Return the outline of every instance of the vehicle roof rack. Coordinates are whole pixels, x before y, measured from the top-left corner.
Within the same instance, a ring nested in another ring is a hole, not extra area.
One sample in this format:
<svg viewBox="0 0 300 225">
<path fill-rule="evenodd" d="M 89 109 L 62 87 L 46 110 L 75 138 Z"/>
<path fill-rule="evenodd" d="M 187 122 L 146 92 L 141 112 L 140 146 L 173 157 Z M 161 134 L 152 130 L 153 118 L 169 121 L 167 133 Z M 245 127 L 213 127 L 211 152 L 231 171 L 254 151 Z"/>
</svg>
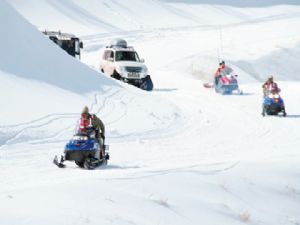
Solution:
<svg viewBox="0 0 300 225">
<path fill-rule="evenodd" d="M 116 39 L 112 39 L 109 44 L 110 45 L 106 46 L 106 48 L 110 48 L 122 50 L 122 49 L 125 50 L 129 50 L 134 51 L 134 48 L 132 46 L 128 46 L 126 40 L 118 38 Z"/>
<path fill-rule="evenodd" d="M 106 48 L 111 48 L 117 50 L 125 50 L 134 51 L 134 47 L 130 46 L 127 46 L 126 48 L 118 46 L 106 46 Z"/>
<path fill-rule="evenodd" d="M 78 38 L 75 35 L 67 33 L 61 33 L 61 31 L 45 31 L 47 30 L 43 31 L 44 34 L 50 37 L 55 37 L 62 40 L 69 40 L 73 38 Z"/>
</svg>

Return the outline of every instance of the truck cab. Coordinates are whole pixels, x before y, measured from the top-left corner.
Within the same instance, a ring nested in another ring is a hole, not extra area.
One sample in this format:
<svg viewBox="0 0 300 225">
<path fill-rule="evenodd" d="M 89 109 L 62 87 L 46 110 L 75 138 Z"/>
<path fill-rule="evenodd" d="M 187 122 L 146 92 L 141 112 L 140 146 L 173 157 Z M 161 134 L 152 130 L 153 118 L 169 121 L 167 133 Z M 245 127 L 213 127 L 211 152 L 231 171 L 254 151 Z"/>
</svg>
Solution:
<svg viewBox="0 0 300 225">
<path fill-rule="evenodd" d="M 44 34 L 52 41 L 64 50 L 70 55 L 76 58 L 80 59 L 81 55 L 81 49 L 83 48 L 83 44 L 81 40 L 77 37 L 75 35 L 66 33 L 61 33 L 59 30 L 58 32 L 52 31 L 43 31 Z"/>
</svg>

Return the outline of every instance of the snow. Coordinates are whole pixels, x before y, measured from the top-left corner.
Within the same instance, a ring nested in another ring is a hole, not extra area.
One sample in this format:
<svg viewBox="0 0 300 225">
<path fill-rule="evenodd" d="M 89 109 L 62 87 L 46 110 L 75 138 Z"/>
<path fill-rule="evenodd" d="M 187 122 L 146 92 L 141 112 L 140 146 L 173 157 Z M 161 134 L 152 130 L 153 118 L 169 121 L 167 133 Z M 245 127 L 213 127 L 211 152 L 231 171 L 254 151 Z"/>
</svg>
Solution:
<svg viewBox="0 0 300 225">
<path fill-rule="evenodd" d="M 0 124 L 0 224 L 67 224 L 142 224 L 194 224 L 300 224 L 299 152 L 300 96 L 299 68 L 300 20 L 300 6 L 297 1 L 287 0 L 250 1 L 158 0 L 116 0 L 112 1 L 98 0 L 83 1 L 63 0 L 30 0 L 26 1 L 12 0 L 6 2 L 2 0 L 0 4 L 0 24 L 7 33 L 0 36 L 1 49 L 0 60 L 1 97 Z M 68 163 L 68 169 L 59 169 L 52 164 L 53 155 L 63 153 L 64 144 L 72 137 L 79 114 L 85 104 L 104 121 L 107 131 L 107 142 L 110 146 L 111 159 L 106 167 L 91 171 L 79 169 L 74 163 Z M 125 38 L 145 60 L 154 83 L 154 91 L 146 92 L 109 78 L 98 71 L 101 53 L 109 40 L 116 37 Z M 211 89 L 203 89 L 203 82 L 210 81 L 218 63 L 218 58 L 225 60 L 236 72 L 244 95 L 220 96 Z M 272 73 L 281 88 L 288 115 L 287 117 L 261 117 L 261 83 Z M 68 55 L 45 37 L 37 28 L 73 33 L 80 36 L 84 43 L 82 63 Z"/>
</svg>

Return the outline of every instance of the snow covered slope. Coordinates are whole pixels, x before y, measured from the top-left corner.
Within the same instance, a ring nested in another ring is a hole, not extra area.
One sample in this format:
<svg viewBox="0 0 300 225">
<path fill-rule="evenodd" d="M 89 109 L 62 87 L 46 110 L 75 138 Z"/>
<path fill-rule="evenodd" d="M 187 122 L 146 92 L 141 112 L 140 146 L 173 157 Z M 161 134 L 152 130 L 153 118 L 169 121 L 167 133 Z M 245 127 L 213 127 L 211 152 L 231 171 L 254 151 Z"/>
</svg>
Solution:
<svg viewBox="0 0 300 225">
<path fill-rule="evenodd" d="M 1 89 L 1 95 L 0 100 L 5 107 L 0 112 L 0 119 L 1 123 L 0 130 L 0 144 L 16 143 L 37 138 L 55 137 L 62 134 L 65 129 L 73 130 L 78 116 L 84 105 L 90 106 L 93 112 L 98 113 L 101 109 L 100 101 L 104 105 L 109 100 L 113 102 L 119 102 L 114 104 L 130 104 L 131 99 L 136 99 L 136 106 L 133 106 L 133 112 L 146 97 L 140 94 L 131 94 L 119 84 L 100 73 L 96 72 L 68 55 L 37 30 L 23 18 L 6 2 L 1 1 L 1 25 L 6 31 L 6 35 L 0 36 L 0 41 L 2 48 L 0 63 Z M 148 111 L 155 105 L 155 99 L 150 99 L 151 105 L 144 107 L 143 110 Z M 109 113 L 112 118 L 118 117 L 119 111 L 115 114 Z M 143 129 L 143 127 L 134 127 L 131 132 L 138 130 Z M 158 110 L 159 114 L 170 110 L 168 109 Z M 137 117 L 145 111 L 133 113 Z M 146 122 L 148 129 L 152 129 L 152 126 Z M 62 122 L 67 119 L 69 122 Z"/>
<path fill-rule="evenodd" d="M 0 75 L 5 86 L 0 89 L 1 97 L 8 92 L 11 98 L 0 98 L 9 108 L 1 108 L 0 139 L 0 224 L 50 224 L 99 224 L 138 225 L 167 224 L 181 225 L 250 224 L 300 224 L 300 199 L 299 172 L 300 83 L 297 75 L 299 54 L 300 32 L 294 27 L 300 27 L 299 5 L 294 1 L 239 1 L 204 1 L 200 0 L 172 1 L 97 0 L 89 1 L 56 0 L 30 1 L 11 0 L 12 5 L 36 26 L 57 29 L 58 24 L 62 30 L 84 36 L 83 62 L 92 68 L 98 68 L 101 51 L 109 39 L 115 37 L 125 37 L 130 45 L 134 45 L 149 67 L 155 86 L 154 92 L 145 92 L 125 84 L 109 80 L 70 57 L 42 36 L 5 3 L 0 2 L 0 12 L 5 9 L 5 20 L 1 17 L 0 23 L 10 29 L 6 22 L 19 17 L 15 32 L 28 28 L 28 39 L 33 38 L 56 59 L 67 65 L 71 74 L 78 74 L 78 81 L 93 82 L 92 88 L 76 92 L 75 83 L 65 84 L 55 71 L 53 81 L 37 75 L 33 77 L 26 71 L 37 71 L 50 75 L 49 69 L 40 70 L 39 66 L 49 62 L 46 54 L 30 48 L 23 57 L 35 59 L 37 54 L 41 59 L 37 66 L 15 68 L 2 64 Z M 107 167 L 91 171 L 82 170 L 69 162 L 69 169 L 62 170 L 55 167 L 51 162 L 54 155 L 62 153 L 66 141 L 71 137 L 79 112 L 85 103 L 104 120 L 107 130 L 107 142 L 110 146 L 111 159 Z M 210 89 L 203 89 L 202 80 L 211 78 L 218 62 L 218 51 L 220 57 L 236 70 L 244 95 L 220 96 Z M 271 72 L 281 88 L 286 105 L 288 117 L 261 117 L 261 81 Z M 128 9 L 135 5 L 145 9 L 143 13 Z M 94 77 L 101 80 L 98 91 L 94 89 Z M 2 57 L 16 54 L 7 48 Z M 21 42 L 20 49 L 27 49 L 27 43 Z M 18 107 L 20 97 L 25 107 Z M 14 56 L 5 62 L 12 64 Z M 91 80 L 86 80 L 85 75 L 92 76 Z M 220 30 L 223 36 L 220 44 Z"/>
<path fill-rule="evenodd" d="M 2 1 L 1 4 L 1 27 L 6 33 L 0 37 L 1 47 L 1 52 L 0 69 L 3 71 L 14 74 L 22 78 L 38 80 L 49 84 L 81 94 L 87 92 L 94 90 L 99 90 L 99 84 L 105 85 L 112 84 L 112 82 L 89 69 L 89 68 L 77 62 L 54 44 L 46 37 L 34 27 L 26 21 L 10 6 L 6 3 Z"/>
<path fill-rule="evenodd" d="M 156 28 L 179 28 L 201 26 L 220 25 L 236 23 L 240 23 L 246 21 L 254 21 L 258 19 L 271 19 L 278 16 L 277 12 L 281 12 L 279 16 L 292 16 L 299 13 L 299 2 L 296 0 L 278 0 L 256 1 L 224 1 L 220 0 L 208 1 L 195 0 L 189 1 L 142 0 L 116 0 L 112 1 L 104 0 L 91 0 L 87 1 L 81 0 L 28 0 L 25 2 L 21 0 L 10 0 L 9 2 L 30 21 L 42 30 L 62 30 L 66 32 L 85 34 L 120 32 L 134 30 L 146 30 Z M 277 8 L 277 10 L 269 10 L 269 7 Z M 257 10 L 257 6 L 262 7 Z M 47 17 L 51 15 L 51 20 Z M 293 5 L 288 8 L 287 5 Z"/>
<path fill-rule="evenodd" d="M 75 1 L 71 0 L 64 1 L 54 0 L 48 1 L 44 0 L 40 1 L 32 0 L 25 2 L 17 0 L 9 1 L 32 22 L 42 29 L 60 29 L 69 32 L 91 33 L 100 32 L 117 32 L 127 30 L 162 27 L 183 26 L 190 23 L 194 25 L 198 24 L 189 18 L 183 18 L 175 13 L 174 13 L 172 9 L 156 0 L 145 1 L 135 0 L 125 1 L 119 0 L 115 1 L 99 0 L 84 1 L 84 0 Z M 42 15 L 52 15 L 50 20 Z M 161 15 L 165 15 L 163 22 L 160 18 Z M 35 9 L 39 9 L 37 13 L 32 13 Z"/>
</svg>

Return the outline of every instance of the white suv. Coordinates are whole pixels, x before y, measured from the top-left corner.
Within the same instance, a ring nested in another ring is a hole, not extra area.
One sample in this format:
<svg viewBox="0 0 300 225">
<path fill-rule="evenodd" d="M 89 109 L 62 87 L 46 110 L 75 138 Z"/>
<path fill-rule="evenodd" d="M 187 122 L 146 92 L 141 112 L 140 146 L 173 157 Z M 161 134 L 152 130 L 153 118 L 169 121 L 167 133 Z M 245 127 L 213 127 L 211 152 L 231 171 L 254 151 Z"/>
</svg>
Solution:
<svg viewBox="0 0 300 225">
<path fill-rule="evenodd" d="M 153 89 L 153 84 L 149 74 L 148 76 L 148 69 L 144 63 L 144 59 L 140 59 L 137 53 L 133 47 L 127 46 L 127 42 L 122 39 L 116 39 L 111 41 L 110 45 L 104 50 L 102 60 L 100 64 L 100 68 L 101 72 L 114 78 L 120 80 L 138 87 L 145 90 L 149 91 Z"/>
</svg>

